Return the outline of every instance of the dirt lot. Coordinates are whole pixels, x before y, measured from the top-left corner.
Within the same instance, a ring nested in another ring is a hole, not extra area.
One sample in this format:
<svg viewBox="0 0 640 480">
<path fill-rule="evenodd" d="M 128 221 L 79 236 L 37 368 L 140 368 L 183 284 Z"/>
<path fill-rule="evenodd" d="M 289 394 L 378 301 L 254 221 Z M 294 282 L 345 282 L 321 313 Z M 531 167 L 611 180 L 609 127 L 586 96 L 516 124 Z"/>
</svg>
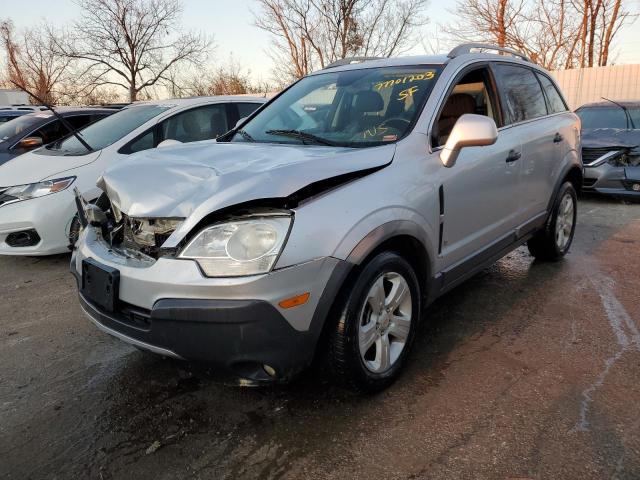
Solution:
<svg viewBox="0 0 640 480">
<path fill-rule="evenodd" d="M 640 205 L 625 205 L 615 200 L 581 199 L 578 231 L 570 256 L 558 264 L 538 264 L 521 248 L 437 302 L 428 311 L 406 375 L 386 393 L 362 398 L 331 386 L 313 373 L 286 387 L 249 389 L 226 385 L 193 366 L 149 356 L 96 330 L 81 314 L 66 256 L 51 258 L 0 258 L 0 478 L 149 478 L 158 479 L 191 478 L 226 479 L 247 478 L 558 479 L 639 479 L 640 471 Z"/>
</svg>

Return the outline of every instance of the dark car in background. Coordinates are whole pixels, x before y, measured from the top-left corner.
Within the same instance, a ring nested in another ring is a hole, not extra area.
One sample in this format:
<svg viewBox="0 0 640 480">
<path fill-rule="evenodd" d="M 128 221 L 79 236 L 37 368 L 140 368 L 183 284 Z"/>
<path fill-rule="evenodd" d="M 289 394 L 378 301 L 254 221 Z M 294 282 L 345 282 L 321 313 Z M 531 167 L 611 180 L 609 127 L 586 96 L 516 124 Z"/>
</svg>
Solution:
<svg viewBox="0 0 640 480">
<path fill-rule="evenodd" d="M 583 190 L 620 196 L 640 198 L 640 101 L 613 101 L 607 100 L 602 102 L 587 104 L 575 111 L 582 121 L 582 157 L 584 168 Z"/>
<path fill-rule="evenodd" d="M 26 113 L 8 122 L 0 123 L 0 165 L 14 158 L 38 147 L 48 144 L 68 135 L 72 132 L 50 111 L 40 111 L 32 113 Z M 103 108 L 61 107 L 55 110 L 76 129 L 80 129 L 117 111 L 113 109 Z M 19 112 L 15 110 L 10 112 Z"/>
<path fill-rule="evenodd" d="M 4 110 L 0 108 L 0 125 L 24 115 L 31 113 L 27 111 L 15 110 L 10 110 L 8 109 Z"/>
</svg>

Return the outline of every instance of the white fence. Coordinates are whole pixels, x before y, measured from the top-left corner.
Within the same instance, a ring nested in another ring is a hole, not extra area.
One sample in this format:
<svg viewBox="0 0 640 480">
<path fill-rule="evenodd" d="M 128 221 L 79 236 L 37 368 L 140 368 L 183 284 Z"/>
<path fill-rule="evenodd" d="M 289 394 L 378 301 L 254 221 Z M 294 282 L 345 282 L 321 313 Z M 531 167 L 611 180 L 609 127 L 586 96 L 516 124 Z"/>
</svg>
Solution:
<svg viewBox="0 0 640 480">
<path fill-rule="evenodd" d="M 601 101 L 603 96 L 612 100 L 640 100 L 640 64 L 634 65 L 622 65 L 553 71 L 552 74 L 556 79 L 572 109 L 576 108 L 586 103 Z"/>
</svg>

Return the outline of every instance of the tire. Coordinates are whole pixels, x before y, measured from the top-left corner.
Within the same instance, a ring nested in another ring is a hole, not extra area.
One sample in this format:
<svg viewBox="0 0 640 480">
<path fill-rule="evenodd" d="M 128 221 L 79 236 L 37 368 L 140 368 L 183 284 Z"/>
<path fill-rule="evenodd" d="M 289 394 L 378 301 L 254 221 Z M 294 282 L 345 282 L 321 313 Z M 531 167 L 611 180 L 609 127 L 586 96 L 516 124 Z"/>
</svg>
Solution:
<svg viewBox="0 0 640 480">
<path fill-rule="evenodd" d="M 567 253 L 570 247 L 574 236 L 577 216 L 577 195 L 573 185 L 569 182 L 565 182 L 561 187 L 557 194 L 553 209 L 544 229 L 537 233 L 529 240 L 527 245 L 530 253 L 537 259 L 545 261 L 558 261 Z"/>
<path fill-rule="evenodd" d="M 333 379 L 354 390 L 362 392 L 375 392 L 387 387 L 397 379 L 401 372 L 412 344 L 421 312 L 421 292 L 417 276 L 411 266 L 404 258 L 393 252 L 382 252 L 371 259 L 363 268 L 338 299 L 338 308 L 334 308 L 333 329 L 328 337 L 327 359 Z M 404 295 L 398 295 L 404 288 Z"/>
<path fill-rule="evenodd" d="M 69 229 L 68 239 L 69 241 L 69 250 L 73 250 L 78 240 L 80 233 L 81 227 L 79 218 L 77 214 L 76 214 L 71 221 Z"/>
</svg>

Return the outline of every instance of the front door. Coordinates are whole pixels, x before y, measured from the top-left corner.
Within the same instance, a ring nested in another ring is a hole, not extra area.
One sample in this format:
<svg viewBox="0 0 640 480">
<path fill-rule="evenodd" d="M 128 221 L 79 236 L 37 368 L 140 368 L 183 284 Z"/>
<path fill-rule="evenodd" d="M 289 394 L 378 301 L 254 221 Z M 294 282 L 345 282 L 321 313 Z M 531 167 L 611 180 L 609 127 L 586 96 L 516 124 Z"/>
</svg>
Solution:
<svg viewBox="0 0 640 480">
<path fill-rule="evenodd" d="M 472 257 L 508 236 L 518 225 L 518 194 L 520 179 L 522 147 L 519 133 L 513 129 L 507 128 L 500 131 L 496 143 L 490 146 L 465 148 L 461 152 L 455 165 L 447 170 L 442 185 L 442 233 L 439 249 L 444 269 L 448 269 Z M 485 115 L 494 119 L 499 127 L 502 123 L 501 113 L 494 86 L 488 67 L 479 67 L 463 73 L 447 97 L 436 121 L 432 141 L 435 146 L 443 146 L 459 116 L 468 113 Z"/>
</svg>

